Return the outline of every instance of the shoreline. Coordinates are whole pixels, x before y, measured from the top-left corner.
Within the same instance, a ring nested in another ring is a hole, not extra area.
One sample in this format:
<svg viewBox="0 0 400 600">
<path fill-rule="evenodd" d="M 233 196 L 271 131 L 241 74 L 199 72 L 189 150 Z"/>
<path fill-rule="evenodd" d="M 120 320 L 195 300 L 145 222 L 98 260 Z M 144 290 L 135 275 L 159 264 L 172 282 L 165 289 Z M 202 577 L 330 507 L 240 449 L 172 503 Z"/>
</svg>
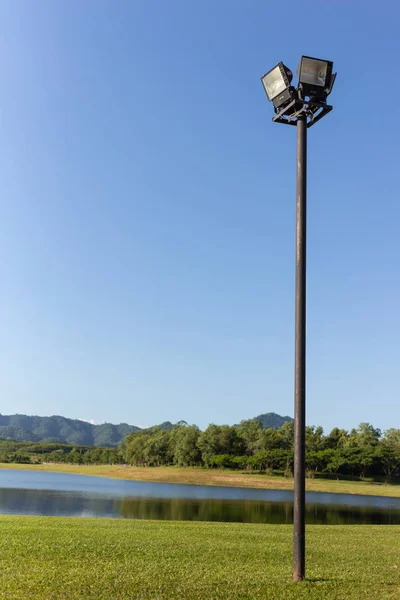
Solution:
<svg viewBox="0 0 400 600">
<path fill-rule="evenodd" d="M 81 465 L 50 463 L 38 464 L 0 463 L 0 469 L 23 470 L 94 476 L 130 481 L 144 481 L 160 483 L 213 486 L 279 490 L 293 490 L 294 479 L 277 475 L 269 476 L 257 473 L 245 473 L 236 471 L 209 469 L 203 469 L 196 467 L 136 467 L 117 465 Z M 317 492 L 351 494 L 398 498 L 400 497 L 400 485 L 365 481 L 357 481 L 321 479 L 306 479 L 306 492 Z"/>
</svg>

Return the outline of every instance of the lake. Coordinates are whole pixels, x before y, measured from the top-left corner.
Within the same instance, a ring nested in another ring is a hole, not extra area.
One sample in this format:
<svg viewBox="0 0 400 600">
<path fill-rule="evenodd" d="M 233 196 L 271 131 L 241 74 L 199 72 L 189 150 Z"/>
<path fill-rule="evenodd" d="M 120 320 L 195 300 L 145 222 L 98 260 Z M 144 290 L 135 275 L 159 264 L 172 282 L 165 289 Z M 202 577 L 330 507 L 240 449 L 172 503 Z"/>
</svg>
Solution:
<svg viewBox="0 0 400 600">
<path fill-rule="evenodd" d="M 0 469 L 0 514 L 63 516 L 103 517 L 147 519 L 188 520 L 267 523 L 293 523 L 293 492 L 286 490 L 267 490 L 246 488 L 205 486 L 133 481 L 87 476 L 24 470 Z M 400 524 L 400 498 L 314 492 L 307 492 L 306 521 L 310 524 Z"/>
</svg>

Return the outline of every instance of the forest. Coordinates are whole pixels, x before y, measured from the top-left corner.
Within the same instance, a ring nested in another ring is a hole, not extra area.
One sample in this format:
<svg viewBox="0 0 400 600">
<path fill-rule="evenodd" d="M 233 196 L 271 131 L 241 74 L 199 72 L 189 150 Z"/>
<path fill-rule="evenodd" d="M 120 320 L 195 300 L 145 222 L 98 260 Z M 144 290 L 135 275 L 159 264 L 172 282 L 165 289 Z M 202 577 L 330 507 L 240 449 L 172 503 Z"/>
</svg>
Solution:
<svg viewBox="0 0 400 600">
<path fill-rule="evenodd" d="M 35 463 L 43 462 L 85 464 L 124 464 L 147 467 L 155 467 L 163 465 L 228 469 L 265 472 L 269 474 L 282 473 L 286 476 L 292 476 L 294 430 L 293 421 L 287 421 L 277 429 L 264 429 L 258 420 L 250 419 L 233 426 L 211 424 L 202 432 L 197 426 L 181 421 L 168 430 L 158 427 L 129 433 L 117 448 L 43 443 L 20 442 L 11 440 L 0 440 L 0 462 Z M 335 428 L 329 433 L 325 434 L 322 427 L 308 426 L 306 430 L 306 460 L 307 476 L 311 478 L 323 474 L 339 477 L 381 477 L 388 481 L 400 474 L 400 429 L 392 429 L 382 432 L 368 423 L 361 423 L 358 428 L 347 430 Z"/>
</svg>

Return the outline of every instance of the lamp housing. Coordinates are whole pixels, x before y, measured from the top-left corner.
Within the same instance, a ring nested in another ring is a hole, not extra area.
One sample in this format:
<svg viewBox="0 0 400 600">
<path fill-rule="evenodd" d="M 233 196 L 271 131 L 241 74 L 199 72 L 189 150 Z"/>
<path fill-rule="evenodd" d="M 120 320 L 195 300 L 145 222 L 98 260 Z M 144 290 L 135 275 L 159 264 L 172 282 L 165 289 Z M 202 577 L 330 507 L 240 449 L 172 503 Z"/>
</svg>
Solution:
<svg viewBox="0 0 400 600">
<path fill-rule="evenodd" d="M 308 97 L 313 100 L 324 102 L 332 89 L 336 74 L 332 75 L 333 62 L 306 56 L 302 56 L 298 69 L 299 92 L 302 98 Z"/>
<path fill-rule="evenodd" d="M 280 108 L 291 101 L 294 97 L 295 90 L 290 85 L 294 74 L 281 61 L 277 65 L 264 75 L 261 79 L 263 86 L 269 100 L 273 102 L 275 109 Z"/>
</svg>

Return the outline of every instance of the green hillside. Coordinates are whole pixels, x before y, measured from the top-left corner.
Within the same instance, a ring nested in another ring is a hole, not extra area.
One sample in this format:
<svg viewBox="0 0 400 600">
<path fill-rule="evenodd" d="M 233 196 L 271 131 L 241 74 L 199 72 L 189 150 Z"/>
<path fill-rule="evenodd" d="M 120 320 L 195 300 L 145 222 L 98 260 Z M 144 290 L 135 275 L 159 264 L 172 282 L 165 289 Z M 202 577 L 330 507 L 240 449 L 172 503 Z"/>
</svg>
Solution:
<svg viewBox="0 0 400 600">
<path fill-rule="evenodd" d="M 96 425 L 77 419 L 70 419 L 60 416 L 43 417 L 14 414 L 16 415 L 0 415 L 0 438 L 12 438 L 17 441 L 50 442 L 90 446 L 116 446 L 130 433 L 141 430 L 138 427 L 124 423 L 117 425 L 107 423 Z"/>
<path fill-rule="evenodd" d="M 117 425 L 109 423 L 95 425 L 85 421 L 58 416 L 43 417 L 18 414 L 10 415 L 0 415 L 0 438 L 21 441 L 67 444 L 87 446 L 115 447 L 131 433 L 141 431 L 139 427 L 123 423 Z M 272 428 L 277 430 L 285 421 L 291 421 L 291 417 L 283 417 L 275 413 L 266 413 L 254 418 L 259 421 L 264 429 Z M 156 427 L 164 431 L 170 431 L 175 427 L 169 420 Z M 186 423 L 182 421 L 178 423 Z"/>
<path fill-rule="evenodd" d="M 254 418 L 260 422 L 263 429 L 267 429 L 271 428 L 273 429 L 277 429 L 282 426 L 286 422 L 294 420 L 288 416 L 282 416 L 273 412 L 262 414 Z"/>
</svg>

